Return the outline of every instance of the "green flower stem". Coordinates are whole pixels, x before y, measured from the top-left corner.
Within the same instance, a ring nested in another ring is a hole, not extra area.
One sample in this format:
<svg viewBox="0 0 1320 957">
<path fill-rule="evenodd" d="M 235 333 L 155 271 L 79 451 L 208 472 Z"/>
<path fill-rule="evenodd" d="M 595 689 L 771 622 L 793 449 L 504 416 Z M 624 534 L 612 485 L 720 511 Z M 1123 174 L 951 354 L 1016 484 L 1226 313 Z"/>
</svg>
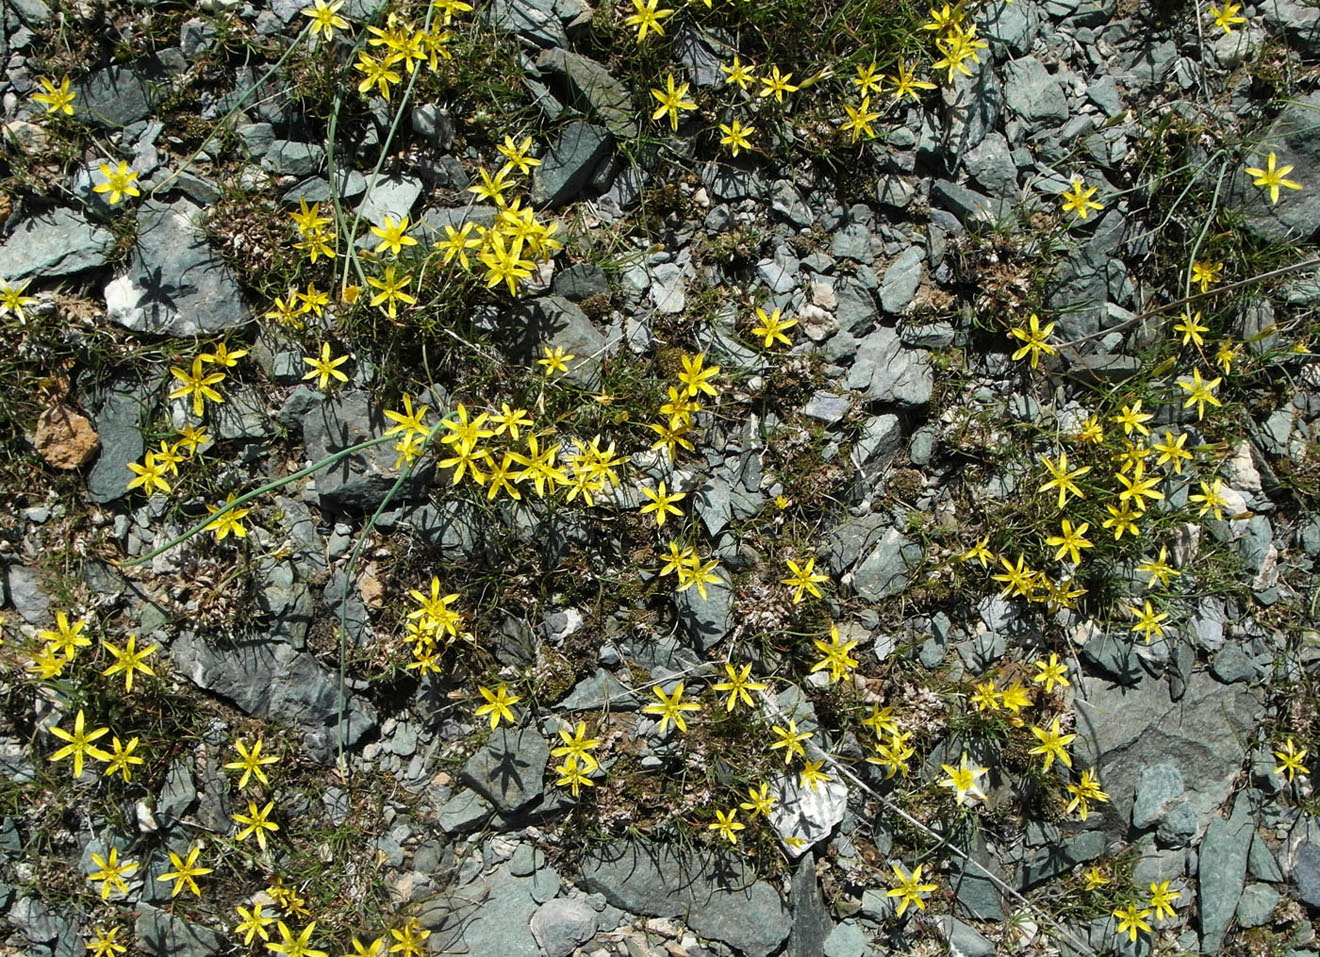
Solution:
<svg viewBox="0 0 1320 957">
<path fill-rule="evenodd" d="M 226 503 L 180 535 L 144 556 L 116 563 L 120 567 L 131 567 L 149 561 L 202 532 L 211 523 L 232 509 L 237 508 L 258 497 L 318 471 L 360 451 L 389 442 L 397 441 L 397 434 L 390 434 L 363 441 L 334 453 L 294 473 L 261 486 Z"/>
</svg>

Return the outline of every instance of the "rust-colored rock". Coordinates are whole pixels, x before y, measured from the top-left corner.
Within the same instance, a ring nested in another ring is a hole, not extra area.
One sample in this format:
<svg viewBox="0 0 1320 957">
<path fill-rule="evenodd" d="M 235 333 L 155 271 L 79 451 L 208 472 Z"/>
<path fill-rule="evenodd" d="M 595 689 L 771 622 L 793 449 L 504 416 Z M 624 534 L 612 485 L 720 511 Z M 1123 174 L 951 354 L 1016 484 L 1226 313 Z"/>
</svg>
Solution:
<svg viewBox="0 0 1320 957">
<path fill-rule="evenodd" d="M 99 448 L 99 438 L 89 419 L 64 404 L 56 404 L 42 413 L 38 420 L 33 442 L 37 451 L 47 463 L 54 467 L 68 470 L 80 467 L 92 459 Z"/>
</svg>

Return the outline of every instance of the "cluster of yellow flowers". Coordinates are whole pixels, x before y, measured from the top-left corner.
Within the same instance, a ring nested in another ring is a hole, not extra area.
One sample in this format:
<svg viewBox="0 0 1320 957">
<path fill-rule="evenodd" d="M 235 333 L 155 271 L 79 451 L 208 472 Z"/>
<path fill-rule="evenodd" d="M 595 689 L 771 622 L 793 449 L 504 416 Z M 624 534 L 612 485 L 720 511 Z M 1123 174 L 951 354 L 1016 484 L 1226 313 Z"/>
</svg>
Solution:
<svg viewBox="0 0 1320 957">
<path fill-rule="evenodd" d="M 419 24 L 392 11 L 388 16 L 384 27 L 369 26 L 367 45 L 377 51 L 376 55 L 360 49 L 354 69 L 363 75 L 358 87 L 360 94 L 367 95 L 374 89 L 388 102 L 393 87 L 403 81 L 397 66 L 411 77 L 419 64 L 425 64 L 432 73 L 438 73 L 440 61 L 453 59 L 449 48 L 454 36 L 449 28 L 457 14 L 472 11 L 472 6 L 462 0 L 431 0 L 425 22 Z M 309 34 L 312 39 L 332 40 L 336 32 L 349 30 L 351 22 L 339 14 L 345 0 L 314 0 L 312 5 L 301 10 L 302 14 L 310 19 Z"/>
<path fill-rule="evenodd" d="M 248 351 L 244 349 L 231 350 L 222 342 L 212 347 L 211 351 L 199 353 L 189 367 L 175 366 L 168 371 L 180 384 L 168 394 L 170 398 L 190 398 L 192 415 L 200 419 L 204 414 L 207 402 L 222 403 L 225 398 L 214 388 L 228 377 L 223 370 L 233 367 Z M 162 441 L 159 449 L 147 451 L 143 464 L 129 463 L 128 468 L 137 476 L 126 483 L 129 490 L 140 487 L 149 495 L 156 491 L 168 492 L 172 489 L 166 476 L 178 476 L 178 463 L 183 461 L 185 451 L 190 458 L 210 439 L 201 426 L 187 424 L 179 432 L 179 438 L 173 443 Z"/>
<path fill-rule="evenodd" d="M 957 72 L 969 77 L 973 74 L 966 61 L 980 64 L 978 51 L 988 49 L 988 44 L 978 37 L 975 23 L 969 21 L 963 0 L 951 6 L 946 2 L 940 10 L 931 8 L 929 21 L 922 25 L 922 30 L 934 33 L 935 45 L 942 57 L 931 64 L 934 70 L 947 70 L 947 79 L 951 84 Z"/>
<path fill-rule="evenodd" d="M 539 266 L 549 261 L 563 246 L 556 237 L 560 224 L 556 221 L 541 221 L 530 206 L 523 206 L 523 196 L 506 197 L 505 193 L 516 188 L 516 174 L 527 174 L 542 162 L 531 155 L 532 137 L 524 137 L 520 143 L 506 134 L 504 142 L 496 148 L 506 160 L 493 176 L 484 166 L 478 170 L 482 182 L 469 188 L 479 199 L 491 201 L 496 207 L 494 223 L 489 227 L 466 221 L 460 227 L 444 226 L 446 237 L 434 243 L 434 249 L 441 254 L 443 266 L 451 266 L 456 262 L 465 273 L 472 269 L 468 253 L 472 250 L 476 261 L 486 269 L 484 283 L 489 289 L 505 284 L 511 296 L 516 296 L 524 283 L 531 278 Z"/>
<path fill-rule="evenodd" d="M 421 674 L 438 673 L 440 669 L 439 657 L 456 641 L 461 640 L 470 645 L 476 643 L 472 633 L 464 629 L 465 617 L 451 606 L 461 598 L 458 593 L 442 595 L 439 579 L 432 577 L 429 594 L 415 589 L 410 591 L 410 595 L 417 604 L 407 617 L 405 640 L 411 647 L 414 661 L 406 667 Z"/>
<path fill-rule="evenodd" d="M 106 762 L 105 777 L 119 774 L 125 783 L 131 780 L 133 767 L 145 763 L 136 752 L 141 740 L 135 735 L 125 743 L 106 726 L 87 730 L 85 713 L 80 707 L 75 718 L 72 732 L 54 725 L 49 730 L 52 735 L 67 743 L 51 755 L 50 760 L 57 761 L 72 757 L 75 779 L 81 778 L 85 758 Z M 56 616 L 56 628 L 37 631 L 36 637 L 43 644 L 33 652 L 28 669 L 39 680 L 52 680 L 64 677 L 66 669 L 78 659 L 80 650 L 92 646 L 92 640 L 84 633 L 87 623 L 83 618 L 70 622 L 67 611 L 59 611 Z M 153 676 L 157 674 L 146 660 L 160 649 L 156 643 L 139 649 L 136 635 L 130 634 L 122 647 L 102 638 L 99 646 L 113 661 L 99 673 L 104 677 L 124 676 L 126 694 L 132 694 L 135 675 Z M 100 748 L 94 742 L 110 734 L 110 751 Z"/>
</svg>

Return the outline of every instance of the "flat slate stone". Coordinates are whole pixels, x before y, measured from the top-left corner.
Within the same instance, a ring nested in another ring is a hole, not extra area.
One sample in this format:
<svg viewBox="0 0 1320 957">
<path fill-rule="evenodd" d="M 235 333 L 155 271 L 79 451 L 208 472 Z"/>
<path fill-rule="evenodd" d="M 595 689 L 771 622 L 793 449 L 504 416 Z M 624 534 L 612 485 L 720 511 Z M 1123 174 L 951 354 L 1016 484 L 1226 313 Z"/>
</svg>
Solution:
<svg viewBox="0 0 1320 957">
<path fill-rule="evenodd" d="M 193 632 L 183 632 L 169 649 L 175 668 L 201 688 L 226 698 L 247 714 L 262 718 L 275 718 L 315 731 L 328 729 L 334 734 L 340 709 L 337 677 L 322 667 L 311 654 L 299 652 L 283 642 L 254 638 L 241 641 L 213 644 Z M 372 704 L 349 694 L 343 708 L 345 745 L 351 747 L 377 726 Z"/>
<path fill-rule="evenodd" d="M 107 253 L 115 243 L 114 234 L 106 227 L 92 223 L 80 213 L 67 208 L 56 208 L 24 220 L 0 248 L 0 276 L 12 283 L 39 276 L 45 278 L 69 275 L 104 265 Z"/>
<path fill-rule="evenodd" d="M 540 799 L 544 791 L 543 775 L 549 756 L 549 747 L 545 740 L 534 728 L 513 729 L 501 727 L 494 731 L 484 747 L 477 750 L 463 767 L 462 780 L 492 802 L 497 811 L 505 815 L 517 813 Z"/>
<path fill-rule="evenodd" d="M 589 849 L 581 863 L 581 882 L 590 892 L 603 894 L 610 904 L 633 913 L 664 917 L 683 917 L 688 926 L 699 935 L 716 939 L 752 957 L 766 957 L 777 950 L 790 932 L 790 913 L 776 891 L 765 881 L 756 880 L 754 872 L 738 857 L 697 848 L 687 849 L 669 845 L 648 845 L 627 841 L 617 841 Z"/>
<path fill-rule="evenodd" d="M 250 318 L 238 280 L 222 259 L 211 249 L 201 228 L 202 208 L 181 198 L 170 204 L 149 200 L 138 210 L 138 241 L 126 271 L 105 287 L 108 318 L 134 331 L 183 337 L 208 335 L 240 326 Z"/>
</svg>

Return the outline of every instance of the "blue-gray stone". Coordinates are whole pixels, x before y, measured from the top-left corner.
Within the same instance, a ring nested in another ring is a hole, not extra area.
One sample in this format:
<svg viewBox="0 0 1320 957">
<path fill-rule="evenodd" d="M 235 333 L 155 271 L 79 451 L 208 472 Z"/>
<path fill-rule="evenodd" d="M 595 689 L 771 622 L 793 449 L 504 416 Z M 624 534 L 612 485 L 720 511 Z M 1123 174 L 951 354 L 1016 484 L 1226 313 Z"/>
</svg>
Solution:
<svg viewBox="0 0 1320 957">
<path fill-rule="evenodd" d="M 563 48 L 556 47 L 543 51 L 537 59 L 536 66 L 543 74 L 547 72 L 563 76 L 574 103 L 586 114 L 595 118 L 615 137 L 626 142 L 636 138 L 638 131 L 637 121 L 628 89 L 597 62 Z"/>
<path fill-rule="evenodd" d="M 1238 902 L 1236 916 L 1239 927 L 1248 928 L 1262 926 L 1270 920 L 1274 909 L 1280 899 L 1280 894 L 1267 884 L 1255 883 L 1245 887 Z"/>
<path fill-rule="evenodd" d="M 579 946 L 585 943 L 595 935 L 599 919 L 595 910 L 584 901 L 563 898 L 546 901 L 530 919 L 530 927 L 533 935 L 547 957 L 567 957 Z"/>
<path fill-rule="evenodd" d="M 447 895 L 436 900 L 434 909 L 426 907 L 419 916 L 421 924 L 435 932 L 430 942 L 434 952 L 511 957 L 540 957 L 541 952 L 529 926 L 539 906 L 532 895 L 535 879 L 512 876 L 505 866 L 491 874 L 455 888 Z"/>
<path fill-rule="evenodd" d="M 540 799 L 544 789 L 543 775 L 549 756 L 549 747 L 543 737 L 532 727 L 514 728 L 500 727 L 495 730 L 486 744 L 475 752 L 462 769 L 462 780 L 492 802 L 498 812 L 505 815 L 517 813 Z"/>
<path fill-rule="evenodd" d="M 865 601 L 881 601 L 899 594 L 907 587 L 912 570 L 921 562 L 923 551 L 920 543 L 891 528 L 884 533 L 877 544 L 852 573 L 852 586 L 857 595 Z"/>
<path fill-rule="evenodd" d="M 1249 848 L 1255 833 L 1248 794 L 1244 791 L 1235 801 L 1232 813 L 1228 819 L 1214 817 L 1207 828 L 1199 850 L 1200 928 L 1204 954 L 1217 954 L 1235 914 L 1244 886 Z"/>
<path fill-rule="evenodd" d="M 537 205 L 559 206 L 568 203 L 582 193 L 600 164 L 609 154 L 612 147 L 612 136 L 605 127 L 575 121 L 567 124 L 561 129 L 555 142 L 543 158 L 540 166 L 534 168 L 532 179 L 532 198 Z"/>
<path fill-rule="evenodd" d="M 855 360 L 846 377 L 846 387 L 863 392 L 864 401 L 920 406 L 929 403 L 933 389 L 933 372 L 928 355 L 924 350 L 905 349 L 895 329 L 881 325 L 863 339 L 857 349 Z"/>
<path fill-rule="evenodd" d="M 113 233 L 106 227 L 92 223 L 80 213 L 62 206 L 23 220 L 0 248 L 0 277 L 11 283 L 38 277 L 49 278 L 69 275 L 104 265 L 107 254 L 115 242 Z"/>
<path fill-rule="evenodd" d="M 367 179 L 365 197 L 357 209 L 357 214 L 364 222 L 376 225 L 381 224 L 387 216 L 397 220 L 409 214 L 422 192 L 422 184 L 420 179 L 402 174 L 388 177 L 371 177 Z"/>
<path fill-rule="evenodd" d="M 325 158 L 325 149 L 319 144 L 277 139 L 272 141 L 261 159 L 261 167 L 270 172 L 280 175 L 308 176 L 318 171 Z"/>
<path fill-rule="evenodd" d="M 466 788 L 457 791 L 442 804 L 436 808 L 435 824 L 447 834 L 469 833 L 480 829 L 490 817 L 493 812 L 493 807 L 490 802 L 475 792 Z"/>
<path fill-rule="evenodd" d="M 116 500 L 128 494 L 127 484 L 135 475 L 128 467 L 128 463 L 141 461 L 146 446 L 139 426 L 147 414 L 148 401 L 136 386 L 125 385 L 108 391 L 93 419 L 101 444 L 101 451 L 88 476 L 88 501 L 99 504 Z"/>
<path fill-rule="evenodd" d="M 919 246 L 909 246 L 887 268 L 881 283 L 879 294 L 882 308 L 888 313 L 897 314 L 910 304 L 921 282 L 924 273 L 925 251 Z"/>
<path fill-rule="evenodd" d="M 766 957 L 778 949 L 791 930 L 790 912 L 770 884 L 757 879 L 743 859 L 699 848 L 662 844 L 647 845 L 626 841 L 617 841 L 586 850 L 581 863 L 581 881 L 588 891 L 603 894 L 612 905 L 633 913 L 670 917 L 686 914 L 687 925 L 697 934 L 720 941 L 752 957 Z"/>
<path fill-rule="evenodd" d="M 224 933 L 148 904 L 140 904 L 135 908 L 137 915 L 134 927 L 134 937 L 143 954 L 152 957 L 211 957 L 228 952 L 231 944 Z"/>
<path fill-rule="evenodd" d="M 1170 803 L 1182 797 L 1185 788 L 1182 773 L 1175 766 L 1163 763 L 1150 766 L 1142 770 L 1136 786 L 1132 812 L 1132 823 L 1134 828 L 1145 829 L 1158 823 Z"/>
<path fill-rule="evenodd" d="M 816 875 L 814 858 L 808 854 L 799 862 L 793 876 L 789 897 L 792 919 L 792 926 L 784 957 L 815 957 L 821 953 L 834 925 L 831 919 Z"/>
<path fill-rule="evenodd" d="M 872 952 L 867 936 L 858 923 L 852 920 L 845 920 L 836 926 L 825 941 L 823 953 L 827 957 L 865 957 Z"/>
<path fill-rule="evenodd" d="M 79 117 L 104 128 L 122 128 L 147 117 L 161 96 L 152 80 L 158 78 L 145 61 L 129 64 L 116 64 L 94 72 L 72 84 L 77 96 L 75 108 Z"/>
<path fill-rule="evenodd" d="M 817 390 L 803 408 L 803 414 L 823 422 L 828 425 L 832 425 L 842 420 L 847 414 L 852 404 L 852 398 L 847 394 L 842 395 L 821 390 Z"/>
<path fill-rule="evenodd" d="M 184 198 L 169 204 L 147 199 L 137 213 L 138 240 L 125 271 L 109 283 L 104 290 L 108 318 L 133 331 L 178 336 L 207 335 L 236 327 L 248 321 L 249 313 L 236 277 L 215 251 L 211 249 L 201 227 L 202 209 Z"/>
</svg>

